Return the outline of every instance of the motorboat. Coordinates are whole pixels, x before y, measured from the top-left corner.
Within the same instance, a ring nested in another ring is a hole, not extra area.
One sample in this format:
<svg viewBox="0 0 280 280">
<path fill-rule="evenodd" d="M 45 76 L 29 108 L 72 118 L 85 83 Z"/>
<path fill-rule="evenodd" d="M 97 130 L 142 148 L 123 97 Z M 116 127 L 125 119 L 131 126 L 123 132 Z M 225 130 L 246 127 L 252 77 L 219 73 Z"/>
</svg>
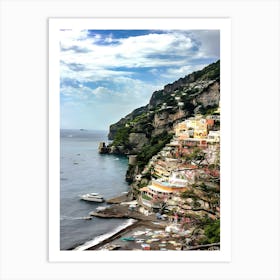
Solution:
<svg viewBox="0 0 280 280">
<path fill-rule="evenodd" d="M 104 198 L 100 195 L 97 193 L 90 193 L 82 195 L 79 196 L 82 200 L 96 202 L 103 202 L 104 200 Z"/>
</svg>

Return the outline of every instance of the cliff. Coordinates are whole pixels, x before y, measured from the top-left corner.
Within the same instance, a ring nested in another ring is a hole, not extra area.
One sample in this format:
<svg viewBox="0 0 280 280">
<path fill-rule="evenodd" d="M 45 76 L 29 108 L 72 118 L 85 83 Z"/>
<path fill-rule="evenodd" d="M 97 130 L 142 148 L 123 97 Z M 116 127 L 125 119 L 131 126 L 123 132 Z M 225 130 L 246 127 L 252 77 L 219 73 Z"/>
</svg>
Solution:
<svg viewBox="0 0 280 280">
<path fill-rule="evenodd" d="M 108 138 L 113 141 L 109 148 L 109 152 L 123 154 L 137 154 L 140 162 L 137 166 L 140 170 L 144 167 L 148 160 L 162 148 L 171 139 L 174 125 L 180 121 L 195 114 L 200 114 L 204 115 L 215 111 L 219 107 L 220 93 L 220 60 L 209 65 L 203 69 L 192 73 L 170 84 L 165 85 L 163 89 L 154 92 L 148 104 L 135 110 L 111 126 Z M 128 178 L 135 173 L 135 168 L 130 169 Z"/>
<path fill-rule="evenodd" d="M 166 232 L 176 232 L 183 230 L 185 246 L 194 250 L 208 248 L 211 244 L 213 250 L 219 250 L 220 238 L 220 118 L 219 114 L 220 92 L 220 60 L 200 70 L 192 73 L 172 83 L 153 93 L 148 104 L 135 110 L 110 127 L 109 138 L 114 141 L 108 146 L 100 142 L 99 149 L 100 153 L 115 153 L 129 155 L 129 163 L 126 178 L 130 185 L 129 199 L 137 200 L 137 210 L 131 211 L 126 207 L 122 206 L 100 213 L 92 213 L 101 217 L 132 217 L 137 219 L 146 218 L 143 214 L 149 213 L 149 218 L 168 220 L 172 225 L 165 228 Z M 124 213 L 115 213 L 120 211 Z"/>
</svg>

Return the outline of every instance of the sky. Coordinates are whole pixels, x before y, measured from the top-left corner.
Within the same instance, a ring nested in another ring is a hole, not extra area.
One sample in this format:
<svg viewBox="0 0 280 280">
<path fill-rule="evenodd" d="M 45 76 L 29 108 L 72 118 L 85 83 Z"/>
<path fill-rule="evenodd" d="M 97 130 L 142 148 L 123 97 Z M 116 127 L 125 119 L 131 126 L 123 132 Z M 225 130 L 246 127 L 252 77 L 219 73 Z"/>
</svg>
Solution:
<svg viewBox="0 0 280 280">
<path fill-rule="evenodd" d="M 218 30 L 68 30 L 60 30 L 60 124 L 63 129 L 82 129 L 108 130 L 109 126 L 135 109 L 148 104 L 150 97 L 155 90 L 161 90 L 163 86 L 204 67 L 220 58 L 220 35 Z"/>
</svg>

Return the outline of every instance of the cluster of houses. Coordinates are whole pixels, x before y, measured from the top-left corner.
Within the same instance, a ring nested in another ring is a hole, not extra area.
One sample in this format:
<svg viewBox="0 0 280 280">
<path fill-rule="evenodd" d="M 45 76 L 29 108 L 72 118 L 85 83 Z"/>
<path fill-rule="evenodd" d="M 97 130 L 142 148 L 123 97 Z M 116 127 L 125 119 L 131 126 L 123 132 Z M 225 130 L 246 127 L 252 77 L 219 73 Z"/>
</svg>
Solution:
<svg viewBox="0 0 280 280">
<path fill-rule="evenodd" d="M 197 116 L 187 119 L 175 125 L 175 135 L 178 140 L 188 140 L 193 139 L 197 141 L 201 139 L 206 141 L 209 142 L 213 141 L 214 142 L 219 142 L 220 140 L 220 132 L 221 131 L 217 130 L 216 131 L 212 130 L 216 122 L 220 120 L 219 115 L 212 115 L 208 116 L 205 118 L 201 115 L 197 115 Z"/>
<path fill-rule="evenodd" d="M 149 170 L 153 178 L 147 186 L 140 188 L 140 192 L 139 201 L 145 208 L 158 211 L 158 209 L 162 207 L 163 203 L 169 207 L 169 210 L 176 208 L 181 200 L 181 193 L 193 190 L 194 183 L 203 182 L 210 176 L 215 178 L 219 178 L 219 169 L 209 168 L 210 164 L 213 167 L 219 159 L 220 141 L 220 130 L 215 130 L 215 126 L 220 119 L 216 116 L 212 116 L 204 117 L 199 115 L 185 120 L 175 125 L 174 129 L 175 135 L 171 142 L 164 147 L 159 153 L 152 158 L 143 174 Z M 195 150 L 200 152 L 203 156 L 194 158 L 189 157 Z M 210 206 L 204 201 L 198 203 L 208 210 Z M 137 177 L 141 181 L 141 175 Z"/>
</svg>

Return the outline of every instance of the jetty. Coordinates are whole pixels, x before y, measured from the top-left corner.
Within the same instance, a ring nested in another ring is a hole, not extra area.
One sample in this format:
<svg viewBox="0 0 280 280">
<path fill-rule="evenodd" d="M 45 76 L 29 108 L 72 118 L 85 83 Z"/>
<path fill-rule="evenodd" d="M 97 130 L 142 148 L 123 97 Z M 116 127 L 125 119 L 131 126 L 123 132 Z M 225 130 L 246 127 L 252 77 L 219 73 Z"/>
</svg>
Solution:
<svg viewBox="0 0 280 280">
<path fill-rule="evenodd" d="M 120 204 L 116 204 L 106 208 L 104 210 L 94 211 L 90 212 L 89 215 L 101 218 L 130 218 L 138 220 L 147 221 L 157 221 L 157 217 L 156 217 L 155 213 L 151 213 L 151 214 L 147 216 L 137 211 L 133 210 L 126 204 L 124 205 Z"/>
</svg>

